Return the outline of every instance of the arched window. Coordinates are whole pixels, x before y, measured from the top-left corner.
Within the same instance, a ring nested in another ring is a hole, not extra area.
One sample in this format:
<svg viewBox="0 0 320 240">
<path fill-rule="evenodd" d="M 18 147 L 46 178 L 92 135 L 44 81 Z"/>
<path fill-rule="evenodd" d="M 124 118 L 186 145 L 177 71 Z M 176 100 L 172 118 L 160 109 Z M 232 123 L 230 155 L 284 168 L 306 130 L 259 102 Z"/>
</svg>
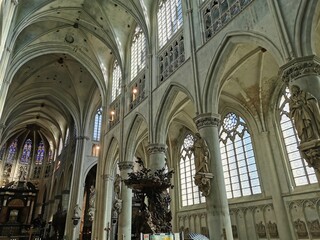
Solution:
<svg viewBox="0 0 320 240">
<path fill-rule="evenodd" d="M 261 192 L 259 176 L 257 171 L 253 149 L 251 141 L 251 137 L 246 124 L 245 121 L 234 113 L 228 113 L 224 119 L 220 131 L 220 142 L 221 158 L 223 166 L 224 175 L 226 187 L 227 197 L 232 198 L 262 193 Z"/>
<path fill-rule="evenodd" d="M 37 164 L 38 165 L 43 163 L 44 156 L 45 154 L 45 150 L 43 141 L 40 141 L 39 146 L 38 144 L 37 156 L 36 154 L 35 164 Z"/>
<path fill-rule="evenodd" d="M 25 142 L 23 149 L 23 151 L 20 159 L 20 163 L 24 164 L 28 164 L 30 159 L 32 148 L 32 141 L 31 139 L 27 139 Z"/>
<path fill-rule="evenodd" d="M 119 94 L 120 96 L 121 90 L 121 80 L 122 76 L 120 68 L 117 61 L 115 61 L 113 69 L 112 87 L 112 101 L 114 101 Z"/>
<path fill-rule="evenodd" d="M 102 108 L 99 108 L 96 113 L 94 122 L 93 137 L 93 141 L 100 141 L 101 126 L 102 122 Z"/>
<path fill-rule="evenodd" d="M 159 7 L 157 15 L 158 21 L 158 32 L 159 44 L 159 48 L 162 48 L 175 32 L 177 32 L 180 27 L 181 27 L 183 22 L 182 15 L 182 11 L 181 0 L 162 0 L 160 1 L 159 2 Z"/>
<path fill-rule="evenodd" d="M 9 147 L 9 149 L 6 161 L 8 163 L 12 163 L 16 154 L 17 150 L 17 141 L 19 140 L 15 139 L 11 144 Z"/>
<path fill-rule="evenodd" d="M 180 170 L 180 184 L 181 188 L 182 206 L 188 206 L 205 202 L 205 197 L 201 196 L 198 186 L 195 185 L 194 180 L 195 170 L 194 153 L 192 149 L 194 142 L 194 138 L 191 134 L 187 134 L 181 147 L 179 168 Z"/>
<path fill-rule="evenodd" d="M 137 26 L 135 30 L 135 33 L 132 41 L 131 50 L 131 80 L 133 80 L 141 70 L 145 67 L 146 49 L 146 41 L 145 36 L 143 32 L 139 26 Z"/>
<path fill-rule="evenodd" d="M 280 101 L 279 107 L 280 117 L 280 124 L 285 145 L 285 149 L 287 153 L 292 173 L 296 186 L 306 185 L 307 184 L 316 183 L 317 179 L 313 168 L 307 166 L 306 162 L 302 158 L 298 149 L 298 142 L 299 142 L 297 134 L 292 121 L 289 115 L 289 108 L 290 92 L 288 87 L 285 89 Z"/>
</svg>

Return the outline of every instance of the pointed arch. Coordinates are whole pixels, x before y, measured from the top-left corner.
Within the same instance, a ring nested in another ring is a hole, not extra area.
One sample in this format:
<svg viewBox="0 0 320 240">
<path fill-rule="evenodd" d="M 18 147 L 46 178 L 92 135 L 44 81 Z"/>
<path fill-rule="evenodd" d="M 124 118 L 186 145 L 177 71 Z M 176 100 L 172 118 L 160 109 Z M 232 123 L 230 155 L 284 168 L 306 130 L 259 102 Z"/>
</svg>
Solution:
<svg viewBox="0 0 320 240">
<path fill-rule="evenodd" d="M 128 130 L 129 134 L 128 132 L 127 140 L 125 144 L 126 153 L 125 158 L 126 159 L 133 159 L 134 154 L 137 147 L 139 143 L 143 139 L 139 138 L 141 139 L 137 139 L 142 136 L 139 135 L 147 136 L 147 131 L 143 131 L 147 129 L 147 122 L 145 118 L 140 114 L 136 114 Z M 144 126 L 144 130 L 143 128 Z M 142 129 L 142 133 L 141 131 Z"/>
<path fill-rule="evenodd" d="M 205 83 L 202 92 L 203 92 L 201 100 L 203 104 L 203 112 L 218 112 L 218 101 L 221 88 L 221 80 L 223 72 L 223 68 L 218 67 L 220 62 L 225 62 L 229 59 L 232 52 L 237 45 L 242 43 L 253 44 L 269 51 L 274 58 L 277 62 L 280 67 L 287 61 L 284 56 L 279 47 L 266 37 L 256 32 L 230 32 L 225 36 L 215 54 L 211 62 L 207 73 L 205 79 Z"/>
<path fill-rule="evenodd" d="M 166 90 L 160 103 L 155 119 L 155 127 L 153 137 L 155 139 L 150 139 L 150 141 L 153 141 L 157 143 L 164 143 L 166 138 L 166 134 L 169 126 L 170 120 L 170 114 L 172 113 L 172 109 L 174 102 L 177 97 L 179 93 L 181 93 L 185 94 L 190 101 L 194 102 L 192 95 L 186 88 L 181 85 L 177 84 L 171 84 Z"/>
<path fill-rule="evenodd" d="M 294 36 L 295 48 L 297 52 L 297 57 L 307 56 L 315 53 L 314 49 L 314 37 L 317 24 L 318 26 L 318 21 L 315 21 L 320 18 L 320 14 L 319 7 L 320 9 L 320 4 L 318 0 L 310 0 L 308 1 L 302 1 L 299 3 L 297 15 L 295 19 L 296 19 L 294 26 Z"/>
<path fill-rule="evenodd" d="M 113 166 L 115 161 L 118 160 L 119 156 L 119 143 L 117 139 L 113 136 L 112 135 L 109 146 L 107 148 L 106 154 L 105 156 L 103 170 L 103 174 L 112 174 L 112 166 Z"/>
</svg>

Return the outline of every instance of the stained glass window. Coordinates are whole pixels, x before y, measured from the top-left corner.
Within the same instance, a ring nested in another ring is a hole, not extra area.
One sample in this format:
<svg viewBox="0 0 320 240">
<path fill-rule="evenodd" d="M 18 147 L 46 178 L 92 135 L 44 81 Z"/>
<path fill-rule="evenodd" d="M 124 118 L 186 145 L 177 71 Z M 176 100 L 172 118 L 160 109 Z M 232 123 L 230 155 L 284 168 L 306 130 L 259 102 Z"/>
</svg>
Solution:
<svg viewBox="0 0 320 240">
<path fill-rule="evenodd" d="M 24 164 L 28 164 L 30 162 L 30 158 L 32 149 L 32 141 L 31 139 L 27 139 L 25 142 L 23 149 L 23 151 L 20 159 L 20 163 Z"/>
<path fill-rule="evenodd" d="M 299 142 L 297 134 L 292 121 L 289 115 L 289 107 L 290 93 L 289 88 L 285 88 L 279 104 L 280 120 L 280 124 L 285 145 L 285 150 L 288 156 L 290 166 L 292 173 L 296 186 L 306 185 L 307 184 L 316 183 L 317 179 L 313 168 L 307 167 L 307 163 L 302 158 L 298 149 L 298 144 Z"/>
<path fill-rule="evenodd" d="M 181 198 L 182 202 L 182 206 L 188 206 L 196 204 L 204 203 L 206 198 L 202 196 L 197 186 L 195 185 L 194 180 L 195 170 L 194 153 L 192 149 L 194 142 L 194 138 L 192 134 L 187 134 L 185 138 L 182 146 L 180 152 L 180 161 L 179 165 L 180 173 Z"/>
<path fill-rule="evenodd" d="M 166 43 L 173 35 L 173 34 L 179 30 L 183 23 L 182 14 L 182 9 L 181 0 L 162 0 L 160 1 L 159 2 L 159 7 L 157 15 L 158 21 L 158 30 L 159 44 L 159 48 L 162 48 Z"/>
<path fill-rule="evenodd" d="M 249 131 L 245 121 L 234 113 L 228 113 L 224 119 L 220 131 L 220 143 L 221 157 L 223 168 L 227 195 L 228 199 L 262 193 L 261 192 L 260 182 L 255 160 L 253 148 Z"/>
<path fill-rule="evenodd" d="M 116 97 L 120 95 L 121 91 L 121 82 L 122 76 L 120 66 L 119 66 L 117 61 L 115 61 L 113 69 L 112 86 L 112 100 L 113 102 L 116 98 Z"/>
<path fill-rule="evenodd" d="M 139 26 L 137 26 L 135 30 L 135 33 L 132 41 L 131 50 L 131 80 L 133 80 L 141 70 L 145 67 L 146 49 L 146 41 L 145 36 L 143 32 Z"/>
<path fill-rule="evenodd" d="M 94 123 L 93 136 L 93 140 L 96 141 L 100 141 L 101 126 L 102 122 L 102 108 L 99 108 L 96 113 Z"/>
<path fill-rule="evenodd" d="M 35 164 L 42 164 L 44 159 L 45 151 L 45 149 L 43 141 L 42 140 L 39 144 L 36 157 Z"/>
<path fill-rule="evenodd" d="M 6 161 L 8 163 L 12 163 L 15 157 L 17 150 L 17 144 L 18 140 L 16 138 L 11 144 L 9 147 L 9 149 Z"/>
</svg>

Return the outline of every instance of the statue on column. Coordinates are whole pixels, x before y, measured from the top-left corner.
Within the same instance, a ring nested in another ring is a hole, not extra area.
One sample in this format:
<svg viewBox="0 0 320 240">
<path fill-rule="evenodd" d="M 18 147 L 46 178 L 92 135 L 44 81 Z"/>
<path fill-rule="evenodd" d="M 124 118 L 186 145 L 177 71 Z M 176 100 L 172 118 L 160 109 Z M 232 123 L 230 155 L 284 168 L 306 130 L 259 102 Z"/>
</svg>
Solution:
<svg viewBox="0 0 320 240">
<path fill-rule="evenodd" d="M 88 215 L 90 216 L 89 220 L 92 221 L 94 220 L 95 204 L 95 199 L 96 195 L 95 188 L 93 185 L 91 185 L 90 190 L 89 200 L 89 204 Z"/>
<path fill-rule="evenodd" d="M 297 131 L 298 136 L 300 140 L 299 149 L 302 156 L 308 163 L 309 166 L 315 168 L 317 177 L 320 181 L 320 111 L 318 101 L 312 94 L 300 89 L 298 86 L 294 85 L 291 88 L 291 95 L 289 105 L 290 111 L 290 115 L 294 122 L 295 128 Z"/>
<path fill-rule="evenodd" d="M 121 176 L 118 174 L 117 174 L 115 179 L 114 186 L 114 202 L 113 206 L 114 214 L 118 215 L 119 214 L 120 214 L 122 208 L 121 191 Z"/>
<path fill-rule="evenodd" d="M 318 102 L 316 98 L 310 93 L 300 89 L 298 86 L 294 85 L 291 88 L 291 95 L 289 104 L 290 110 L 290 114 L 294 122 L 295 127 L 297 131 L 299 139 L 300 139 L 301 143 L 306 142 L 317 139 L 319 139 L 320 135 L 320 112 Z"/>
<path fill-rule="evenodd" d="M 199 133 L 196 133 L 195 137 L 194 146 L 193 144 L 192 150 L 194 151 L 195 167 L 196 172 L 194 177 L 194 181 L 197 186 L 198 186 L 200 191 L 201 191 L 203 196 L 208 196 L 210 193 L 210 185 L 211 187 L 210 181 L 213 177 L 213 176 L 209 171 L 209 149 L 205 140 L 201 137 Z"/>
</svg>

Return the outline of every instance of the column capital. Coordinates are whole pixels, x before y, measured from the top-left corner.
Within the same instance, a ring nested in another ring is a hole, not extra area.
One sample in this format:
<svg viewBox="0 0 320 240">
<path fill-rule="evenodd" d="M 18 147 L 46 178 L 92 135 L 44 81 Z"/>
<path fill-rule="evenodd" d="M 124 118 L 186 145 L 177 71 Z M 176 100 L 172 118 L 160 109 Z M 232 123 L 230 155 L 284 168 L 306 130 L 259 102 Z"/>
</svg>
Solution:
<svg viewBox="0 0 320 240">
<path fill-rule="evenodd" d="M 78 136 L 77 135 L 76 140 L 89 140 L 91 139 L 87 136 L 80 136 L 82 135 Z"/>
<path fill-rule="evenodd" d="M 121 161 L 123 162 L 119 162 L 118 164 L 120 171 L 125 170 L 132 170 L 133 168 L 133 162 L 131 161 Z"/>
<path fill-rule="evenodd" d="M 113 175 L 109 174 L 105 174 L 101 175 L 102 179 L 106 181 L 114 181 L 114 179 Z"/>
<path fill-rule="evenodd" d="M 202 113 L 204 114 L 200 114 L 194 118 L 194 121 L 196 125 L 198 130 L 205 127 L 218 127 L 220 123 L 220 116 L 219 114 L 211 113 Z"/>
<path fill-rule="evenodd" d="M 280 75 L 282 80 L 287 84 L 288 84 L 295 80 L 304 76 L 316 75 L 316 76 L 320 75 L 320 58 L 314 55 L 309 55 L 311 56 L 307 56 L 293 59 L 293 60 L 280 67 L 279 74 Z"/>
<path fill-rule="evenodd" d="M 164 153 L 165 155 L 167 148 L 166 144 L 156 143 L 152 143 L 147 146 L 147 150 L 149 155 L 154 154 L 160 153 Z"/>
</svg>

